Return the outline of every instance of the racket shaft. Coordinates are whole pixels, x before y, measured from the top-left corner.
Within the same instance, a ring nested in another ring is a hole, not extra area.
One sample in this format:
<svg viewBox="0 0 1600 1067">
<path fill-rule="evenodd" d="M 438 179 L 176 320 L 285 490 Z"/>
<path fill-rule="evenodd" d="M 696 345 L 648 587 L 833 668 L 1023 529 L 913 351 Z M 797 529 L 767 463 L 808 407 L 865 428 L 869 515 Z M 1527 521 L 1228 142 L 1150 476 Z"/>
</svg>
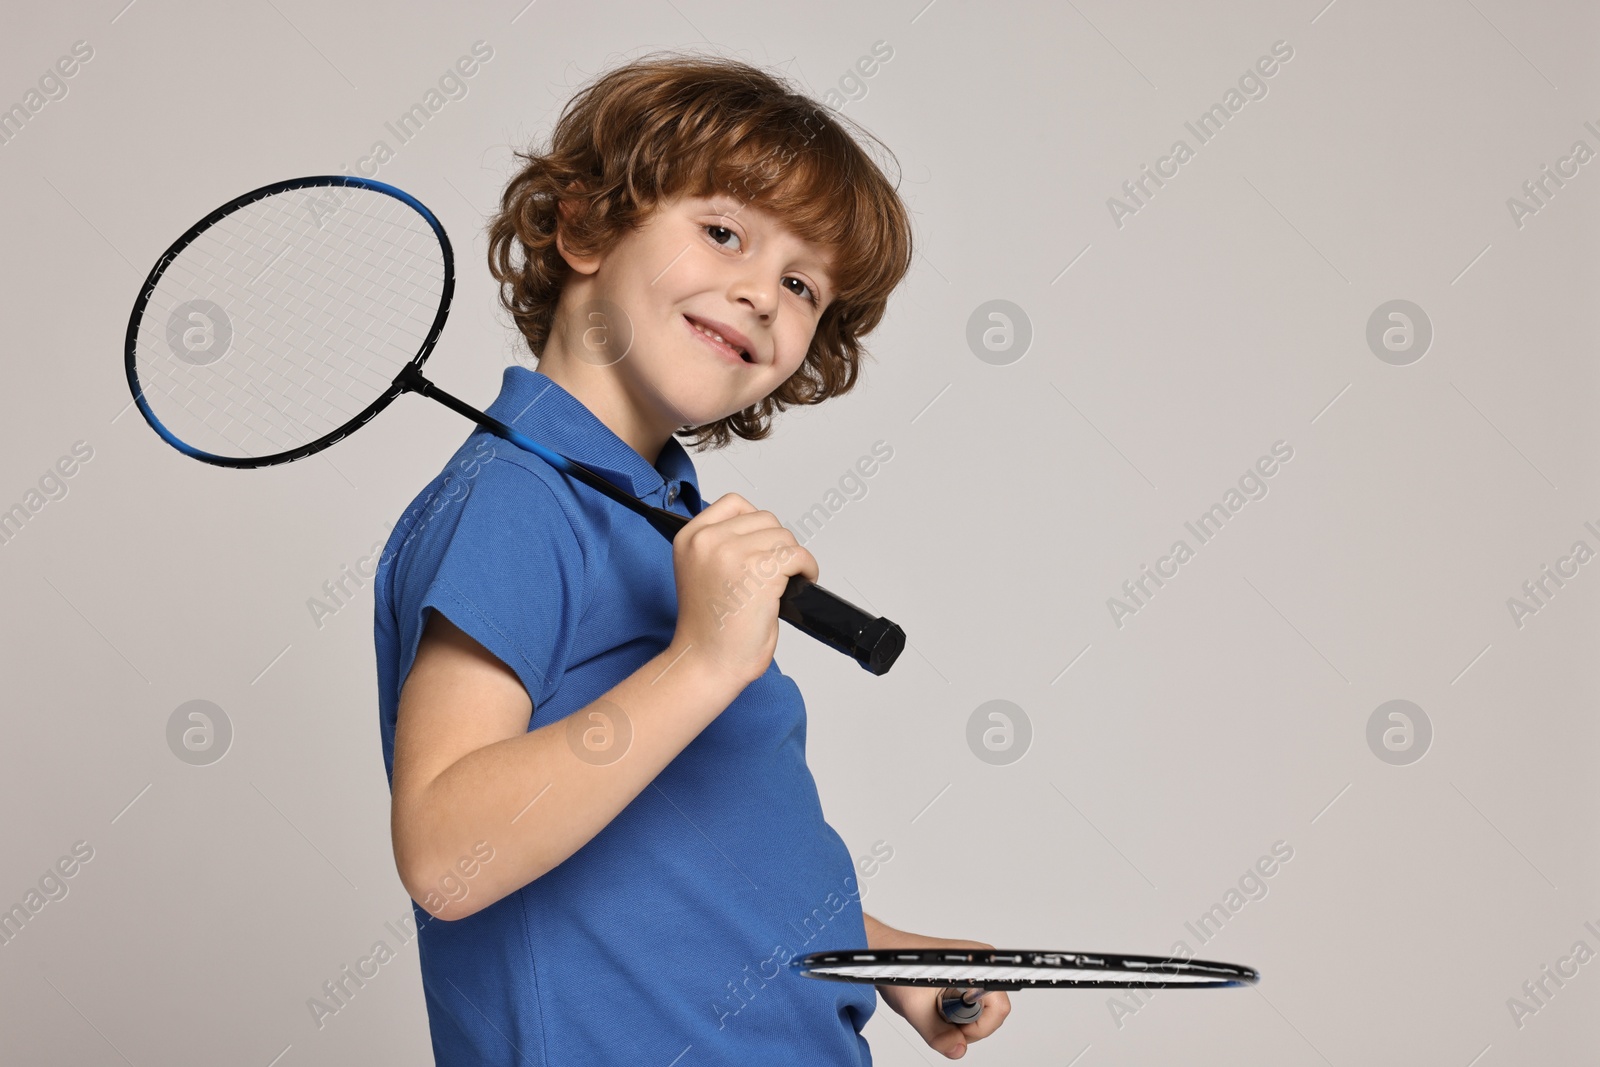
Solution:
<svg viewBox="0 0 1600 1067">
<path fill-rule="evenodd" d="M 905 636 L 900 627 L 885 618 L 873 616 L 798 574 L 790 576 L 780 599 L 779 617 L 808 635 L 849 656 L 874 675 L 886 674 L 904 647 Z M 582 466 L 541 445 L 502 422 L 445 392 L 423 377 L 414 364 L 407 364 L 395 380 L 401 387 L 428 397 L 468 418 L 516 446 L 534 454 L 643 517 L 670 542 L 690 520 L 682 515 L 643 503 Z"/>
</svg>

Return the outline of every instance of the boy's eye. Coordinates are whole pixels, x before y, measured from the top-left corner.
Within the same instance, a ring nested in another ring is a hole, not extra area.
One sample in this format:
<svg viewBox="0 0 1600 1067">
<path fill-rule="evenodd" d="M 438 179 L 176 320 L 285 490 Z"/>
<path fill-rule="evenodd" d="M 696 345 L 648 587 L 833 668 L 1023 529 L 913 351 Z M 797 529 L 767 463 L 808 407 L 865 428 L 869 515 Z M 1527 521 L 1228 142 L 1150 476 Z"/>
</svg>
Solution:
<svg viewBox="0 0 1600 1067">
<path fill-rule="evenodd" d="M 819 300 L 818 295 L 803 279 L 792 277 L 784 280 L 798 283 L 805 292 L 797 294 L 814 306 L 818 304 Z"/>
<path fill-rule="evenodd" d="M 728 228 L 714 224 L 708 224 L 703 227 L 711 235 L 713 240 L 718 244 L 724 247 L 729 247 L 720 240 L 718 240 L 714 231 L 720 231 L 727 234 L 732 237 L 737 241 L 739 236 Z"/>
</svg>

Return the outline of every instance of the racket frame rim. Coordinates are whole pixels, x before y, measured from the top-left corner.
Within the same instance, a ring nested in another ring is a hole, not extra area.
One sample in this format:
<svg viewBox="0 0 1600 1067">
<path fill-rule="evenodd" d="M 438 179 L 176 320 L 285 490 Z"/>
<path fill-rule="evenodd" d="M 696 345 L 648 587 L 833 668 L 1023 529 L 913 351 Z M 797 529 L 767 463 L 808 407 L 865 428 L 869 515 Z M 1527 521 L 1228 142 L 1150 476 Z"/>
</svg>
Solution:
<svg viewBox="0 0 1600 1067">
<path fill-rule="evenodd" d="M 252 469 L 296 461 L 326 449 L 364 425 L 410 388 L 401 379 L 408 367 L 419 372 L 436 345 L 451 306 L 455 284 L 453 247 L 439 218 L 413 195 L 388 183 L 351 175 L 310 175 L 273 182 L 232 198 L 193 224 L 164 251 L 141 284 L 129 320 L 125 336 L 125 374 L 134 403 L 153 430 L 181 453 L 211 465 L 240 469 Z M 360 412 L 330 432 L 306 444 L 272 455 L 236 457 L 211 453 L 184 442 L 171 432 L 151 409 L 138 378 L 136 351 L 139 329 L 150 298 L 167 268 L 187 247 L 218 222 L 248 204 L 282 192 L 315 187 L 354 187 L 389 195 L 417 211 L 431 227 L 441 246 L 443 273 L 439 307 L 419 350 L 384 391 Z"/>
<path fill-rule="evenodd" d="M 1013 991 L 1030 988 L 1067 987 L 1090 988 L 1220 988 L 1256 985 L 1260 978 L 1258 969 L 1219 961 L 1113 953 L 1027 949 L 954 949 L 932 947 L 852 950 L 822 950 L 791 959 L 790 966 L 804 977 L 830 981 L 927 987 L 978 986 L 987 990 Z M 1124 980 L 988 981 L 974 974 L 970 981 L 948 977 L 892 978 L 824 972 L 811 969 L 832 964 L 886 965 L 899 963 L 924 966 L 945 963 L 1033 967 L 1045 975 L 1056 969 L 1108 969 L 1107 961 L 1117 961 L 1116 972 L 1128 975 Z M 1163 981 L 1161 975 L 1173 976 L 1194 968 L 1213 971 L 1212 981 L 1177 980 Z M 1138 977 L 1139 967 L 1128 973 L 1121 965 L 1130 961 L 1143 966 L 1150 979 Z M 1047 964 L 1020 961 L 1054 956 L 1063 962 Z"/>
</svg>

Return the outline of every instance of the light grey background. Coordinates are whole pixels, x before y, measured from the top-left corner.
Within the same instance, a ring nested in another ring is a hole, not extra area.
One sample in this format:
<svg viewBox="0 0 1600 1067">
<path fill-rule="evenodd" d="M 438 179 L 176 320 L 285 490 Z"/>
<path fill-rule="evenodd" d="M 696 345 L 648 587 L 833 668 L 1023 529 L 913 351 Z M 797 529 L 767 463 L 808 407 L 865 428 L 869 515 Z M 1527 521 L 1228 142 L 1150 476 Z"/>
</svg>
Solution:
<svg viewBox="0 0 1600 1067">
<path fill-rule="evenodd" d="M 829 816 L 857 857 L 884 841 L 894 858 L 864 883 L 866 910 L 907 931 L 1022 947 L 1193 954 L 1258 966 L 1259 989 L 1162 993 L 1132 1014 L 1103 992 L 1015 992 L 1011 1019 L 965 1058 L 1005 1064 L 1556 1065 L 1597 1051 L 1600 962 L 1588 962 L 1519 1026 L 1507 1001 L 1583 942 L 1599 952 L 1594 651 L 1600 562 L 1589 562 L 1519 627 L 1507 601 L 1600 525 L 1594 451 L 1597 162 L 1587 164 L 1519 227 L 1506 201 L 1582 141 L 1600 150 L 1595 8 L 1575 2 L 1062 3 L 560 3 L 109 3 L 11 6 L 0 42 L 0 104 L 10 105 L 81 39 L 94 55 L 0 152 L 7 332 L 0 509 L 18 503 L 78 440 L 94 454 L 0 551 L 5 719 L 0 906 L 11 907 L 79 840 L 94 854 L 0 953 L 0 1060 L 23 1064 L 431 1062 L 414 944 L 319 1029 L 306 1003 L 409 911 L 392 863 L 376 713 L 370 586 L 318 629 L 306 601 L 369 551 L 469 429 L 439 407 L 409 397 L 320 459 L 245 473 L 184 460 L 127 408 L 122 339 L 139 280 L 170 241 L 215 204 L 274 179 L 350 168 L 380 138 L 396 151 L 379 173 L 438 212 L 458 248 L 458 299 L 430 369 L 443 387 L 486 406 L 521 341 L 496 312 L 480 228 L 512 166 L 510 151 L 547 132 L 561 104 L 593 74 L 657 48 L 708 48 L 788 73 L 867 125 L 897 153 L 921 251 L 853 396 L 783 418 L 773 440 L 696 457 L 708 499 L 735 490 L 794 524 L 882 440 L 894 454 L 809 541 L 825 585 L 902 623 L 912 646 L 882 679 L 785 628 L 777 658 L 807 696 L 810 760 Z M 1120 628 L 1107 605 L 1280 440 L 1294 458 Z M 1120 228 L 1106 202 L 1162 155 L 1279 40 L 1294 51 L 1253 99 Z M 168 750 L 168 718 L 196 698 L 223 708 L 234 734 L 221 761 L 193 767 Z M 1367 346 L 1368 317 L 1397 298 L 1423 308 L 1435 337 L 1421 360 L 1393 366 Z M 1422 707 L 1434 732 L 1424 759 L 1394 766 L 1368 748 L 1368 718 L 1396 698 Z M 480 39 L 494 56 L 408 145 L 384 130 Z M 1033 330 L 1021 359 L 981 360 L 967 344 L 968 318 L 991 299 L 1015 303 Z M 1024 758 L 997 766 L 968 745 L 973 714 L 997 699 L 1020 707 L 1032 730 Z M 1205 945 L 1186 929 L 1281 840 L 1294 854 Z M 866 1030 L 878 1064 L 943 1062 L 883 1004 Z M 894 55 L 856 83 L 850 72 L 882 40 Z"/>
</svg>

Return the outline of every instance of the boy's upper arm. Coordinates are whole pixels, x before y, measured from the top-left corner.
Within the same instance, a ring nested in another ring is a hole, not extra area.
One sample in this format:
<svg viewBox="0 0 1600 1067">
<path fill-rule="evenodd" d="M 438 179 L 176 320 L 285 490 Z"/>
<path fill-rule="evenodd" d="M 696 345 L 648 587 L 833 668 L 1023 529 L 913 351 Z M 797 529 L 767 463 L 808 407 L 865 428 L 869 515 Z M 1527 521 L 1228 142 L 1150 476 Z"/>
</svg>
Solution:
<svg viewBox="0 0 1600 1067">
<path fill-rule="evenodd" d="M 431 511 L 402 558 L 395 581 L 395 608 L 416 650 L 408 662 L 402 657 L 395 721 L 392 786 L 398 804 L 469 752 L 526 731 L 536 708 L 551 697 L 565 671 L 585 597 L 585 553 L 560 500 L 540 476 L 517 464 L 495 457 L 436 512 Z"/>
<path fill-rule="evenodd" d="M 433 618 L 441 614 L 515 674 L 536 709 L 552 696 L 566 670 L 586 598 L 586 561 L 584 548 L 561 500 L 539 474 L 506 459 L 489 459 L 456 500 L 447 502 L 437 514 L 430 513 L 401 562 L 395 587 L 395 605 L 402 633 L 410 635 L 410 645 L 420 653 L 421 638 Z M 399 670 L 401 692 L 414 663 L 402 654 Z"/>
<path fill-rule="evenodd" d="M 411 671 L 402 688 L 398 704 L 394 749 L 393 796 L 398 807 L 425 790 L 438 775 L 470 752 L 526 732 L 531 719 L 532 703 L 517 674 L 439 611 L 430 611 Z"/>
</svg>

